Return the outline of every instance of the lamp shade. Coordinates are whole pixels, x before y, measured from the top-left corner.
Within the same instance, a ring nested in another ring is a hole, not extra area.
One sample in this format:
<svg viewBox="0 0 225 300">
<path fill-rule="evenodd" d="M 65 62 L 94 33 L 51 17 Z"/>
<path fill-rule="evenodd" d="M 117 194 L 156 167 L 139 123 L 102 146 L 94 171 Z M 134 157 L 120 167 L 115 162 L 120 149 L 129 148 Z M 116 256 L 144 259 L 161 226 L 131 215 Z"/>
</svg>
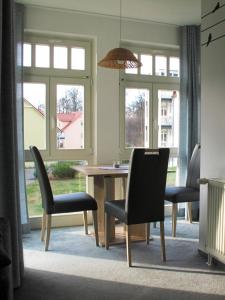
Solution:
<svg viewBox="0 0 225 300">
<path fill-rule="evenodd" d="M 102 60 L 98 62 L 98 66 L 105 67 L 105 68 L 118 69 L 137 68 L 142 66 L 142 64 L 134 55 L 131 51 L 125 48 L 115 48 L 111 50 L 107 53 L 107 54 Z"/>
</svg>

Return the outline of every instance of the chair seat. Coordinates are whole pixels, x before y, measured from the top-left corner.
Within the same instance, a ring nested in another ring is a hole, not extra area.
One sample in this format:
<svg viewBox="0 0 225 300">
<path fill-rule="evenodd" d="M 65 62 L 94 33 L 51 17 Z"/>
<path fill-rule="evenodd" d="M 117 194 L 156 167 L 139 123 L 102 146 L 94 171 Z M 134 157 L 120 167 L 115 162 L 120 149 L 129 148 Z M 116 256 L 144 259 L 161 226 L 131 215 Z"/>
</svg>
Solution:
<svg viewBox="0 0 225 300">
<path fill-rule="evenodd" d="M 125 223 L 126 223 L 125 205 L 125 200 L 112 200 L 110 201 L 106 201 L 105 204 L 105 212 L 111 214 L 109 215 L 114 216 L 116 217 L 121 221 Z"/>
<path fill-rule="evenodd" d="M 199 190 L 197 189 L 185 187 L 166 187 L 165 194 L 165 200 L 175 203 L 190 202 L 199 201 Z"/>
<path fill-rule="evenodd" d="M 54 205 L 52 214 L 53 213 L 61 213 L 74 212 L 92 210 L 97 210 L 97 204 L 94 198 L 92 197 L 88 194 L 84 192 L 79 192 L 75 193 L 57 195 L 54 195 L 53 200 L 54 198 Z"/>
</svg>

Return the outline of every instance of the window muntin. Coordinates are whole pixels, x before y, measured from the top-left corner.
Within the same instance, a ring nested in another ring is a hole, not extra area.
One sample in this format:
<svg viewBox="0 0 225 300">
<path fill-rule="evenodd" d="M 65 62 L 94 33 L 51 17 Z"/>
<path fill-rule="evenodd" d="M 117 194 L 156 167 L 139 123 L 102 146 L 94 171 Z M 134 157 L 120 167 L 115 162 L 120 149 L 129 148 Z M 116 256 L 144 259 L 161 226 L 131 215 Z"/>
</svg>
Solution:
<svg viewBox="0 0 225 300">
<path fill-rule="evenodd" d="M 49 45 L 45 45 L 37 44 L 35 46 L 35 65 L 36 67 L 45 68 L 49 68 L 50 66 L 50 49 Z"/>
<path fill-rule="evenodd" d="M 37 82 L 24 82 L 23 85 L 24 107 L 24 145 L 26 150 L 29 150 L 29 145 L 35 145 L 41 150 L 46 150 L 46 84 Z"/>
</svg>

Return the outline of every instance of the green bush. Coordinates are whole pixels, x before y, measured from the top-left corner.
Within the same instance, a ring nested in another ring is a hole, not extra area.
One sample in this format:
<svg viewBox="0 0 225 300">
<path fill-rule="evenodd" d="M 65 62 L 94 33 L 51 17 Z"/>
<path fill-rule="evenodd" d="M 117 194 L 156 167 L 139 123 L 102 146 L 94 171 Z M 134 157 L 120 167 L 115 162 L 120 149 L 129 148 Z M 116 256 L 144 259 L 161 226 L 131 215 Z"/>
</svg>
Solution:
<svg viewBox="0 0 225 300">
<path fill-rule="evenodd" d="M 75 171 L 74 170 L 70 168 L 71 164 L 71 162 L 66 162 L 60 161 L 54 164 L 51 164 L 50 168 L 51 170 L 51 174 L 56 178 L 73 178 L 74 176 Z"/>
</svg>

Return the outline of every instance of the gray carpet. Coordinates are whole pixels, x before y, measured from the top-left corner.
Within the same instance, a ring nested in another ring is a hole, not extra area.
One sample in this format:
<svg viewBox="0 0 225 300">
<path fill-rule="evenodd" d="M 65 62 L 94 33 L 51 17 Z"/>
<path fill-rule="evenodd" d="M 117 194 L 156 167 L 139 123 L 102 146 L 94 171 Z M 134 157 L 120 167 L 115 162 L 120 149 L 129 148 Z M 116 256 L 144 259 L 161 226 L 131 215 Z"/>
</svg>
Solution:
<svg viewBox="0 0 225 300">
<path fill-rule="evenodd" d="M 134 243 L 132 247 L 133 268 L 128 268 L 126 262 L 126 254 L 125 245 L 111 246 L 108 252 L 103 248 L 95 247 L 94 237 L 83 235 L 83 227 L 57 229 L 53 229 L 50 244 L 50 251 L 44 253 L 40 238 L 40 231 L 34 231 L 24 237 L 25 275 L 22 287 L 15 292 L 15 299 L 49 300 L 104 299 L 179 299 L 183 300 L 202 299 L 225 299 L 225 267 L 219 264 L 209 267 L 206 263 L 206 258 L 198 255 L 198 223 L 189 224 L 182 220 L 178 221 L 177 238 L 171 238 L 171 222 L 169 218 L 166 222 L 166 243 L 167 263 L 162 263 L 160 259 L 160 251 L 159 228 L 151 230 L 154 239 L 148 247 L 144 242 Z"/>
</svg>

